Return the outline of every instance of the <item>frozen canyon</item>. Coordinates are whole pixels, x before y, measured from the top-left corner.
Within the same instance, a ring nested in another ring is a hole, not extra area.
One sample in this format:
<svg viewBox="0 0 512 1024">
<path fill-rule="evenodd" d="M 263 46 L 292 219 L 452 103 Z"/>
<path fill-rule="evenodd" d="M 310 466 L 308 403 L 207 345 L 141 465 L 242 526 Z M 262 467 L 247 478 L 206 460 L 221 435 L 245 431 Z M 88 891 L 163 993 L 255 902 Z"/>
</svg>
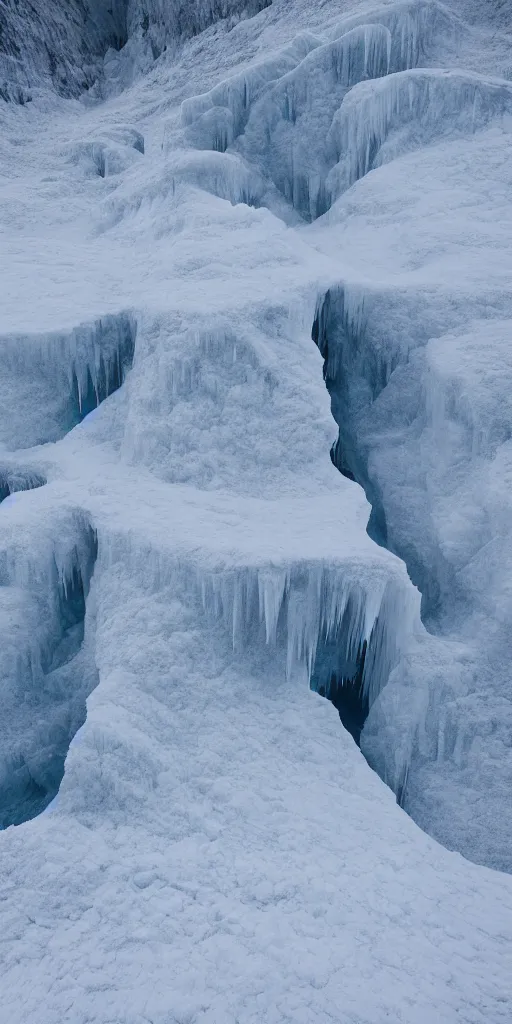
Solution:
<svg viewBox="0 0 512 1024">
<path fill-rule="evenodd" d="M 3 0 L 0 7 L 0 935 L 1 1021 L 26 1024 L 509 1024 L 512 1013 L 512 401 L 512 9 L 496 0 L 128 0 Z"/>
</svg>

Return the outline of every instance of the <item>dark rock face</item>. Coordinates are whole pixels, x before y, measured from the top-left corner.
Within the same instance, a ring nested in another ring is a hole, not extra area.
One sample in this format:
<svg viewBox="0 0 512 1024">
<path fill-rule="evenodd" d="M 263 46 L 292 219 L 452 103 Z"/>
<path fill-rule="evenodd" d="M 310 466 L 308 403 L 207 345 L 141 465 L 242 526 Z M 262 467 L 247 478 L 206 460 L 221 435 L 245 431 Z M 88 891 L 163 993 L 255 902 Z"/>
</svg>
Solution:
<svg viewBox="0 0 512 1024">
<path fill-rule="evenodd" d="M 98 0 L 35 0 L 3 0 L 0 10 L 0 97 L 5 101 L 24 103 L 31 99 L 31 89 L 41 87 L 51 87 L 61 95 L 69 97 L 77 96 L 91 85 L 97 76 L 102 56 L 109 47 L 121 47 L 126 40 L 126 0 L 116 0 L 107 5 Z"/>
<path fill-rule="evenodd" d="M 153 58 L 157 58 L 170 42 L 193 37 L 220 19 L 250 17 L 272 4 L 270 0 L 111 0 L 110 4 L 101 0 L 17 0 L 4 0 L 0 5 L 0 99 L 21 104 L 31 101 L 33 88 L 50 87 L 64 97 L 76 97 L 92 86 L 101 72 L 103 55 L 110 49 L 121 49 L 131 37 L 138 46 L 136 36 L 144 48 L 150 47 Z"/>
</svg>

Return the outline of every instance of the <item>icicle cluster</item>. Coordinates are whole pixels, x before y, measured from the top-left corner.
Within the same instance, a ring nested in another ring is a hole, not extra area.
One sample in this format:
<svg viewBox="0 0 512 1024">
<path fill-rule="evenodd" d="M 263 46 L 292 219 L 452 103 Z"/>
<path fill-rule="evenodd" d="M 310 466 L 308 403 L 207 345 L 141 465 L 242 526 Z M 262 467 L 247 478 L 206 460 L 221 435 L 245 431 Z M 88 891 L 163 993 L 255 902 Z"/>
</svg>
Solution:
<svg viewBox="0 0 512 1024">
<path fill-rule="evenodd" d="M 320 564 L 305 564 L 285 569 L 271 568 L 235 570 L 226 572 L 197 574 L 204 612 L 222 621 L 230 633 L 235 651 L 243 649 L 254 623 L 262 624 L 266 646 L 274 647 L 281 638 L 286 646 L 286 660 L 288 676 L 304 667 L 310 679 L 319 647 L 322 643 L 337 642 L 347 662 L 354 659 L 365 643 L 368 649 L 363 676 L 364 691 L 371 704 L 384 687 L 391 671 L 412 633 L 419 609 L 415 590 L 407 594 L 385 576 L 375 571 L 364 584 L 358 571 L 352 567 L 331 568 Z"/>
<path fill-rule="evenodd" d="M 10 496 L 18 492 L 38 488 L 46 484 L 46 480 L 41 473 L 27 469 L 19 469 L 13 466 L 0 467 L 0 502 L 5 500 Z"/>
<path fill-rule="evenodd" d="M 355 181 L 364 176 L 368 171 L 413 146 L 423 145 L 447 133 L 472 133 L 486 126 L 490 120 L 512 112 L 512 86 L 507 83 L 473 74 L 432 69 L 402 71 L 381 80 L 361 83 L 346 96 L 330 130 L 329 141 L 339 162 L 329 176 L 328 185 L 332 201 Z M 393 132 L 400 132 L 400 137 L 383 151 L 384 145 Z M 408 128 L 412 131 L 410 136 L 403 130 Z"/>
<path fill-rule="evenodd" d="M 389 71 L 394 72 L 418 66 L 435 43 L 456 37 L 460 38 L 461 34 L 467 32 L 467 26 L 442 4 L 434 0 L 404 0 L 404 2 L 380 6 L 360 14 L 344 18 L 336 27 L 333 33 L 334 38 L 344 35 L 352 29 L 366 23 L 377 24 L 386 28 L 390 32 L 391 40 Z"/>
<path fill-rule="evenodd" d="M 206 94 L 184 101 L 181 115 L 193 145 L 223 153 L 236 142 L 250 163 L 257 160 L 263 173 L 269 176 L 282 195 L 301 215 L 311 220 L 324 214 L 338 195 L 372 166 L 393 119 L 395 107 L 403 112 L 407 104 L 402 90 L 399 101 L 393 98 L 395 92 L 369 88 L 361 93 L 361 82 L 383 79 L 391 73 L 414 69 L 436 39 L 454 37 L 459 21 L 434 0 L 409 0 L 342 21 L 327 44 L 308 36 L 299 38 L 276 58 L 228 80 Z M 423 116 L 430 103 L 439 101 L 432 88 L 430 98 L 416 96 L 415 89 L 419 80 L 411 85 L 411 117 Z M 345 123 L 359 118 L 350 112 L 363 100 L 346 98 L 355 86 L 355 97 L 367 97 L 370 108 L 375 97 L 375 110 L 361 112 L 359 130 Z M 386 101 L 391 111 L 386 128 Z M 365 132 L 368 122 L 377 126 Z M 344 157 L 350 166 L 338 162 Z"/>
<path fill-rule="evenodd" d="M 156 590 L 171 585 L 178 592 L 183 588 L 198 599 L 205 615 L 212 624 L 219 623 L 227 631 L 234 653 L 240 653 L 252 646 L 285 651 L 288 677 L 305 670 L 310 680 L 318 652 L 324 643 L 337 643 L 346 661 L 354 660 L 363 646 L 368 646 L 363 679 L 365 695 L 372 704 L 385 685 L 393 668 L 410 643 L 419 618 L 419 593 L 404 581 L 391 578 L 388 566 L 373 565 L 368 571 L 359 562 L 331 567 L 321 563 L 307 562 L 290 566 L 245 566 L 217 569 L 165 554 L 150 544 L 142 545 L 129 536 L 102 537 L 99 555 L 101 566 L 107 568 L 121 560 L 146 588 Z"/>
<path fill-rule="evenodd" d="M 363 79 L 379 77 L 388 73 L 391 48 L 391 36 L 388 29 L 380 25 L 366 24 L 354 29 L 333 42 L 318 47 L 311 53 L 291 72 L 285 75 L 273 88 L 270 95 L 270 108 L 274 110 L 271 120 L 267 119 L 266 130 L 271 130 L 275 121 L 282 119 L 293 122 L 317 98 L 318 82 L 320 77 L 322 91 L 329 97 L 332 89 L 340 86 L 345 90 Z M 260 106 L 257 114 L 264 114 L 264 109 Z"/>
<path fill-rule="evenodd" d="M 252 105 L 268 86 L 294 68 L 308 53 L 319 45 L 320 41 L 309 33 L 301 33 L 290 44 L 273 58 L 262 62 L 224 81 L 208 92 L 185 100 L 181 106 L 182 123 L 194 131 L 189 131 L 190 139 L 200 148 L 213 149 L 223 152 L 243 131 Z"/>
</svg>

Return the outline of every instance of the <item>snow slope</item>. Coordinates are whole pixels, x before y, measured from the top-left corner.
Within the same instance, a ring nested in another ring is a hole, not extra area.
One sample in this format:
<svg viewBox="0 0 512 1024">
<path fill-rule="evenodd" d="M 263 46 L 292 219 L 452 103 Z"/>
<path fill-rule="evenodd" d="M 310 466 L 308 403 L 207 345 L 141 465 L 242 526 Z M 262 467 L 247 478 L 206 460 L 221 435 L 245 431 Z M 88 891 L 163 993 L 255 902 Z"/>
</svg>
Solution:
<svg viewBox="0 0 512 1024">
<path fill-rule="evenodd" d="M 128 1024 L 296 1022 L 496 1024 L 509 1021 L 512 888 L 510 870 L 510 781 L 508 404 L 510 87 L 506 75 L 507 40 L 461 10 L 421 0 L 376 6 L 277 0 L 270 4 L 128 5 L 128 41 L 119 52 L 96 45 L 97 85 L 81 100 L 59 97 L 27 45 L 19 65 L 31 81 L 32 101 L 0 105 L 0 252 L 2 280 L 0 402 L 0 844 L 3 1013 L 10 1024 Z M 358 748 L 327 699 L 332 680 L 370 708 Z"/>
</svg>

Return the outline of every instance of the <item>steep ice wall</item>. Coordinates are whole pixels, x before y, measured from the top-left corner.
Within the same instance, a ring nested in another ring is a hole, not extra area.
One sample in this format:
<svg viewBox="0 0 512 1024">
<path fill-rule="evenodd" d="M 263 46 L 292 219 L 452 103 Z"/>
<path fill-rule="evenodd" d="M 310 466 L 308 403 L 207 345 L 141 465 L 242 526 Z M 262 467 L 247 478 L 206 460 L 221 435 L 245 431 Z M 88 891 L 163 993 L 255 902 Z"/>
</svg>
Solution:
<svg viewBox="0 0 512 1024">
<path fill-rule="evenodd" d="M 340 123 L 347 98 L 358 83 L 382 79 L 387 83 L 389 74 L 415 68 L 440 38 L 454 40 L 459 28 L 458 20 L 434 0 L 411 0 L 405 3 L 374 9 L 340 23 L 327 40 L 309 35 L 300 35 L 279 55 L 221 83 L 208 93 L 186 100 L 182 106 L 182 118 L 189 139 L 196 147 L 223 151 L 233 146 L 264 175 L 269 178 L 289 203 L 306 219 L 315 219 L 326 211 L 344 186 L 340 184 L 341 171 L 329 173 L 345 151 L 356 160 L 352 140 L 340 139 Z M 442 117 L 444 112 L 437 101 L 437 114 Z"/>
<path fill-rule="evenodd" d="M 32 88 L 51 87 L 64 96 L 77 96 L 92 85 L 100 70 L 102 56 L 109 46 L 119 48 L 125 41 L 125 23 L 124 0 L 114 0 L 108 5 L 99 0 L 66 0 L 65 5 L 58 0 L 3 0 L 0 10 L 0 98 L 22 103 L 30 99 Z"/>
<path fill-rule="evenodd" d="M 211 25 L 221 20 L 230 19 L 232 24 L 241 18 L 252 17 L 270 5 L 273 0 L 190 0 L 131 0 L 127 0 L 127 26 L 128 34 L 131 39 L 137 38 L 150 48 L 154 57 L 158 56 L 169 44 L 197 35 Z"/>
<path fill-rule="evenodd" d="M 226 24 L 255 15 L 270 4 L 271 0 L 127 0 L 113 0 L 108 4 L 100 0 L 68 0 L 64 5 L 57 0 L 3 0 L 0 11 L 0 98 L 21 103 L 31 100 L 33 88 L 50 87 L 65 97 L 78 96 L 103 77 L 103 58 L 107 55 L 107 66 L 112 74 L 116 68 L 115 52 L 127 47 L 120 62 L 131 67 L 145 68 L 167 48 L 201 32 L 216 21 L 229 19 Z"/>
<path fill-rule="evenodd" d="M 433 634 L 422 641 L 421 652 L 398 666 L 370 712 L 361 736 L 361 746 L 370 763 L 393 788 L 412 817 L 448 845 L 454 845 L 475 859 L 510 870 L 507 842 L 512 822 L 504 796 L 512 781 L 509 663 L 511 655 L 508 623 L 512 613 L 508 582 L 510 574 L 510 504 L 508 494 L 511 428 L 508 402 L 510 321 L 474 321 L 469 327 L 429 340 L 429 308 L 422 310 L 424 337 L 416 329 L 415 317 L 400 319 L 394 315 L 392 296 L 361 295 L 346 289 L 330 293 L 320 308 L 312 333 L 325 357 L 325 374 L 340 435 L 331 455 L 340 471 L 362 483 L 373 506 L 369 529 L 376 540 L 403 557 L 423 596 L 423 616 Z M 406 311 L 399 294 L 394 302 Z M 446 305 L 446 319 L 455 314 Z"/>
<path fill-rule="evenodd" d="M 415 69 L 391 75 L 379 82 L 364 82 L 357 86 L 344 100 L 331 125 L 329 138 L 337 163 L 328 175 L 327 186 L 331 202 L 370 170 L 412 149 L 427 145 L 445 136 L 470 135 L 486 127 L 492 121 L 499 123 L 510 116 L 512 109 L 512 86 L 500 79 L 489 79 L 477 74 L 431 69 Z"/>
</svg>

